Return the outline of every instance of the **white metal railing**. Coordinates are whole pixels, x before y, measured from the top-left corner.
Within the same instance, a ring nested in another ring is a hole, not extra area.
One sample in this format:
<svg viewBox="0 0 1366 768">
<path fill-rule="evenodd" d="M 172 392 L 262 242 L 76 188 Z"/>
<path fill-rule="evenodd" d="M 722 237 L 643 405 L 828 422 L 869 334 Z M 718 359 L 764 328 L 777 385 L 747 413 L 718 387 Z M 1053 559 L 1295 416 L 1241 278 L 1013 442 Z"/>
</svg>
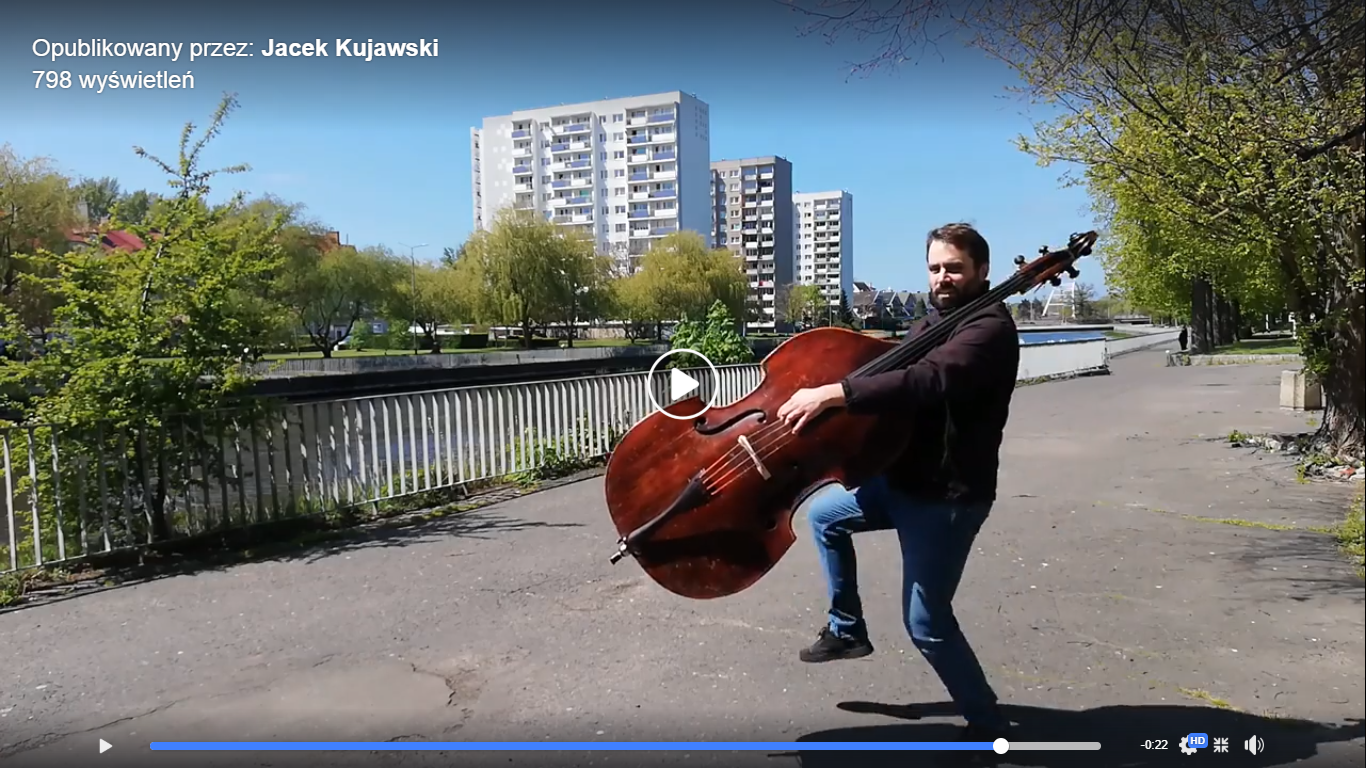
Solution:
<svg viewBox="0 0 1366 768">
<path fill-rule="evenodd" d="M 657 403 L 667 405 L 667 377 L 633 372 L 556 380 L 460 388 L 287 405 L 275 408 L 165 418 L 152 425 L 17 426 L 0 430 L 5 522 L 0 531 L 0 573 L 59 563 L 154 542 L 224 531 L 266 522 L 372 504 L 530 471 L 571 459 L 599 458 L 609 453 L 620 436 L 654 409 L 645 391 L 651 386 Z M 1022 347 L 1020 379 L 1032 379 L 1103 368 L 1106 357 L 1104 340 Z M 719 366 L 717 381 L 699 369 L 692 374 L 703 384 L 696 395 L 709 402 L 716 387 L 716 406 L 732 403 L 753 391 L 763 378 L 760 364 Z"/>
</svg>

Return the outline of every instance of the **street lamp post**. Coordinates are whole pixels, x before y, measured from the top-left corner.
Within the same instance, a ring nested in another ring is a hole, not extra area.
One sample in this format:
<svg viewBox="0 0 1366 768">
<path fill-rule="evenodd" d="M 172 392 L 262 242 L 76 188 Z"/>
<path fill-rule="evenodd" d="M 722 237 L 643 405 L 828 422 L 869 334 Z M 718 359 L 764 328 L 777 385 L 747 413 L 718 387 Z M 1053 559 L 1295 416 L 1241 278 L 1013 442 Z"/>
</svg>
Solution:
<svg viewBox="0 0 1366 768">
<path fill-rule="evenodd" d="M 417 336 L 416 322 L 417 306 L 417 283 L 415 251 L 419 248 L 426 247 L 428 243 L 422 243 L 414 245 L 398 244 L 409 249 L 410 253 L 411 277 L 411 317 L 410 330 L 412 338 L 413 349 L 415 356 L 420 352 Z"/>
</svg>

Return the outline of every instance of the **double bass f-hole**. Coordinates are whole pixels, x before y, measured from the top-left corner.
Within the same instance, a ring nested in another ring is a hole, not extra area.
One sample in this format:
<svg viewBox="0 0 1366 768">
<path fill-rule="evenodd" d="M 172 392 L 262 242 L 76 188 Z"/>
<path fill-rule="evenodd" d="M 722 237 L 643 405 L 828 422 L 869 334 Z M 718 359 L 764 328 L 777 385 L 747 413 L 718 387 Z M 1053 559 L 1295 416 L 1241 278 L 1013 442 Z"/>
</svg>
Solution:
<svg viewBox="0 0 1366 768">
<path fill-rule="evenodd" d="M 698 435 L 711 436 L 723 432 L 741 421 L 753 416 L 757 416 L 756 423 L 763 424 L 767 422 L 767 414 L 761 409 L 746 409 L 716 423 L 708 423 L 706 415 L 699 416 L 694 422 L 694 430 Z"/>
</svg>

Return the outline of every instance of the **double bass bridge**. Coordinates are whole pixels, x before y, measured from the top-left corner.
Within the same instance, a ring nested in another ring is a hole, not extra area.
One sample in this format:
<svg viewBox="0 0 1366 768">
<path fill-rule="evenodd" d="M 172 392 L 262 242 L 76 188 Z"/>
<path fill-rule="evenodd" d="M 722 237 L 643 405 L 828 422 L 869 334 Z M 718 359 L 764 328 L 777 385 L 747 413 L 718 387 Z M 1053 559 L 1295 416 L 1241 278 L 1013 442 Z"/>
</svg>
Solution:
<svg viewBox="0 0 1366 768">
<path fill-rule="evenodd" d="M 739 435 L 736 440 L 740 446 L 748 455 L 752 461 L 756 469 L 764 480 L 768 480 L 772 478 L 771 473 L 765 465 L 745 435 Z"/>
</svg>

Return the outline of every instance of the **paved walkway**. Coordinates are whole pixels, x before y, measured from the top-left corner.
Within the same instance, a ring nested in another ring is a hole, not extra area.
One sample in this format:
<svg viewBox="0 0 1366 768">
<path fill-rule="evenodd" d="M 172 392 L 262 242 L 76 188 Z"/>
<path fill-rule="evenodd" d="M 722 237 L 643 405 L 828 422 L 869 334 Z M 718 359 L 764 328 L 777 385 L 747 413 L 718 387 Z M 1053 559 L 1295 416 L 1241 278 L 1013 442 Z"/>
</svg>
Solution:
<svg viewBox="0 0 1366 768">
<path fill-rule="evenodd" d="M 187 756 L 147 751 L 152 740 L 863 740 L 950 739 L 958 722 L 944 716 L 944 693 L 899 625 L 897 545 L 892 534 L 865 535 L 858 542 L 866 604 L 878 653 L 862 660 L 809 667 L 795 658 L 823 620 L 824 590 L 802 516 L 800 542 L 775 571 L 753 589 L 725 601 L 693 602 L 673 597 L 645 579 L 629 560 L 609 567 L 614 538 L 597 478 L 378 539 L 333 545 L 284 558 L 152 582 L 0 615 L 0 757 L 15 768 L 95 760 L 99 738 L 113 744 L 98 765 L 181 765 Z M 1011 753 L 1010 763 L 1055 766 L 1157 766 L 1181 757 L 1176 741 L 1190 731 L 1231 739 L 1229 765 L 1362 765 L 1363 586 L 1324 535 L 1298 529 L 1336 523 L 1352 489 L 1346 486 L 1296 483 L 1290 461 L 1227 446 L 1229 432 L 1304 429 L 1306 419 L 1277 409 L 1278 368 L 1268 366 L 1164 368 L 1162 351 L 1117 358 L 1113 374 L 1019 389 L 1004 454 L 1003 495 L 970 563 L 958 600 L 961 620 L 1025 737 L 1101 740 L 1101 753 Z M 470 765 L 471 755 L 403 752 L 218 756 L 209 765 Z M 783 754 L 660 754 L 647 763 L 833 766 L 850 758 L 797 745 Z M 582 765 L 583 754 L 482 754 L 488 764 Z M 591 755 L 594 765 L 642 765 L 640 753 Z M 1254 758 L 1240 747 L 1253 734 L 1265 739 L 1266 752 Z M 1144 739 L 1166 740 L 1166 752 L 1138 748 Z M 1216 521 L 1227 517 L 1271 525 L 1251 528 Z"/>
</svg>

